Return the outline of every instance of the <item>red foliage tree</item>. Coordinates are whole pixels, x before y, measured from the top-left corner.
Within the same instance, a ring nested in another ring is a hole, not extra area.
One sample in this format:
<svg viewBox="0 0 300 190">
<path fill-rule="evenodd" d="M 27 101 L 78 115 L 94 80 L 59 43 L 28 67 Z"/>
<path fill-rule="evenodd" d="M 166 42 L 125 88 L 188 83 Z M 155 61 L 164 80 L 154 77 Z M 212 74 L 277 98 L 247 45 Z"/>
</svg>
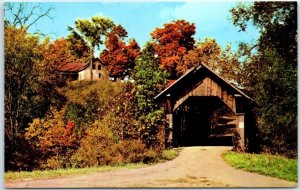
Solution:
<svg viewBox="0 0 300 190">
<path fill-rule="evenodd" d="M 170 79 L 175 79 L 179 77 L 179 74 L 177 70 L 177 65 L 183 61 L 183 57 L 189 50 L 193 49 L 195 41 L 193 37 L 195 33 L 195 25 L 188 22 L 184 20 L 178 20 L 170 23 L 164 24 L 164 28 L 156 28 L 151 34 L 151 35 L 155 42 L 155 49 L 156 53 L 160 56 L 161 60 L 160 62 L 160 66 L 163 70 L 167 70 L 170 74 Z"/>
<path fill-rule="evenodd" d="M 128 46 L 124 41 L 125 37 L 127 37 L 127 32 L 121 25 L 117 25 L 119 26 L 114 27 L 112 31 L 107 35 L 105 43 L 106 49 L 100 53 L 100 58 L 102 61 L 104 65 L 106 65 L 108 70 L 111 77 L 120 78 L 127 76 L 128 76 L 135 65 L 135 60 L 139 53 L 139 49 L 140 49 L 136 41 L 133 39 L 129 41 Z"/>
</svg>

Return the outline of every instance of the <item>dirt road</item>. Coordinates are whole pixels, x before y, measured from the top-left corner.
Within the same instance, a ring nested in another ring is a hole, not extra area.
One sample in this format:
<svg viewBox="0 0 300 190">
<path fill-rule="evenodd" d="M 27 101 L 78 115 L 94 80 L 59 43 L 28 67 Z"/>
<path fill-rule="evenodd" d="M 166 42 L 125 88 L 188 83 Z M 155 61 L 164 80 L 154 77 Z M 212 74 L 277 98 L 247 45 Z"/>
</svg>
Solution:
<svg viewBox="0 0 300 190">
<path fill-rule="evenodd" d="M 38 180 L 25 180 L 5 183 L 6 188 L 53 188 L 98 187 L 182 187 L 296 187 L 297 183 L 290 182 L 256 174 L 250 173 L 235 169 L 227 165 L 223 160 L 221 156 L 222 152 L 230 149 L 230 147 L 186 147 L 181 152 L 179 156 L 174 160 L 139 169 L 104 172 L 78 176 L 74 176 L 66 178 L 61 178 Z"/>
</svg>

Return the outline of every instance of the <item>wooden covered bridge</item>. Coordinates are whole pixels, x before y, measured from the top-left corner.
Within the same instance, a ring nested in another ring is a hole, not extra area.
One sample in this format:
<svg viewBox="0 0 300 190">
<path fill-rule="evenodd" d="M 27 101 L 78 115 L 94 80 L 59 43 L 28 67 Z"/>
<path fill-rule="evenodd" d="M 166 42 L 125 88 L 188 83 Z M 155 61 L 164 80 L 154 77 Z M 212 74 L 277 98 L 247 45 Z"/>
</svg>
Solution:
<svg viewBox="0 0 300 190">
<path fill-rule="evenodd" d="M 209 68 L 204 64 L 199 64 L 198 66 L 191 69 L 172 84 L 155 97 L 164 106 L 168 123 L 166 141 L 168 146 L 184 146 L 207 145 L 232 145 L 232 139 L 235 131 L 240 137 L 237 143 L 243 148 L 247 145 L 249 138 L 248 133 L 251 129 L 250 104 L 253 100 L 239 89 L 229 83 Z"/>
</svg>

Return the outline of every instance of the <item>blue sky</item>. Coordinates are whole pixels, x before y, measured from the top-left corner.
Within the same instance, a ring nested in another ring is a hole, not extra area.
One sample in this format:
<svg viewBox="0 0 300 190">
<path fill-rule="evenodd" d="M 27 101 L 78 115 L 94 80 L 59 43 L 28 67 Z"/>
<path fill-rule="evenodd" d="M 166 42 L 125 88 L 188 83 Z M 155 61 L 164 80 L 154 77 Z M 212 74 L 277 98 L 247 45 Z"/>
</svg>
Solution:
<svg viewBox="0 0 300 190">
<path fill-rule="evenodd" d="M 196 24 L 196 32 L 195 39 L 203 40 L 206 37 L 215 38 L 218 43 L 223 47 L 225 47 L 226 43 L 231 43 L 235 48 L 240 41 L 250 42 L 255 40 L 258 36 L 258 32 L 254 27 L 250 27 L 247 32 L 238 32 L 238 28 L 234 26 L 229 19 L 230 15 L 229 10 L 237 4 L 234 2 L 186 2 L 114 2 L 88 2 L 90 3 L 67 2 L 42 3 L 42 6 L 47 7 L 52 6 L 54 9 L 51 14 L 53 19 L 44 18 L 32 27 L 31 28 L 32 31 L 39 30 L 46 34 L 50 35 L 52 40 L 61 37 L 65 37 L 68 35 L 67 26 L 74 26 L 75 19 L 84 18 L 88 19 L 95 15 L 99 15 L 111 18 L 116 24 L 121 24 L 128 32 L 128 38 L 135 38 L 141 47 L 150 39 L 150 33 L 157 27 L 162 27 L 163 24 L 177 19 L 183 19 Z"/>
</svg>

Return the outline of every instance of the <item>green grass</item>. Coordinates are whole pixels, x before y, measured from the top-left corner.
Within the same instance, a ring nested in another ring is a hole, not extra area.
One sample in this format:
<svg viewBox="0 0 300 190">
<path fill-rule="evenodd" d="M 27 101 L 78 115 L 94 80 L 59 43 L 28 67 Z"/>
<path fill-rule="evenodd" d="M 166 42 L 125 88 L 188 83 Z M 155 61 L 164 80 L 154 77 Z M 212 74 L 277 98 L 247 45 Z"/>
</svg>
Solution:
<svg viewBox="0 0 300 190">
<path fill-rule="evenodd" d="M 149 165 L 141 163 L 137 163 L 135 164 L 128 164 L 112 166 L 102 166 L 98 167 L 82 168 L 72 168 L 66 169 L 50 170 L 46 170 L 40 171 L 42 170 L 37 170 L 30 172 L 23 171 L 19 172 L 5 172 L 4 177 L 5 175 L 5 181 L 28 179 L 45 179 L 50 178 L 65 177 L 77 175 L 88 174 L 98 172 L 110 171 L 114 170 L 133 169 L 141 168 Z"/>
<path fill-rule="evenodd" d="M 287 180 L 297 182 L 297 159 L 289 159 L 284 157 L 264 154 L 256 154 L 238 153 L 230 151 L 225 153 L 224 152 L 223 156 L 226 162 L 230 165 L 236 168 L 241 169 L 248 171 L 270 176 Z"/>
<path fill-rule="evenodd" d="M 165 160 L 171 160 L 175 158 L 179 153 L 180 150 L 178 149 L 165 149 L 167 150 L 163 150 L 161 156 L 162 159 Z"/>
</svg>

